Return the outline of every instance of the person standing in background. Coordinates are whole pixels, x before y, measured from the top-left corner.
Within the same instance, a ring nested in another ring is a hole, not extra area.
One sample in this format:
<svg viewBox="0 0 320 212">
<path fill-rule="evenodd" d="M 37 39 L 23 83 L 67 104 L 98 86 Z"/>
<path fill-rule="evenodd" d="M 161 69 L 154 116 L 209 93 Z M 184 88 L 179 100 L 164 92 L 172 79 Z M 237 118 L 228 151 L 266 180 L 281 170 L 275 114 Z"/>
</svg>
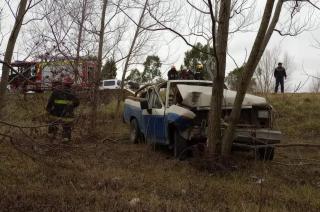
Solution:
<svg viewBox="0 0 320 212">
<path fill-rule="evenodd" d="M 274 75 L 276 82 L 275 89 L 275 93 L 279 92 L 278 91 L 279 83 L 281 87 L 281 93 L 284 93 L 284 79 L 288 78 L 287 77 L 285 68 L 281 65 L 283 64 L 279 62 L 277 68 L 275 68 Z"/>
</svg>

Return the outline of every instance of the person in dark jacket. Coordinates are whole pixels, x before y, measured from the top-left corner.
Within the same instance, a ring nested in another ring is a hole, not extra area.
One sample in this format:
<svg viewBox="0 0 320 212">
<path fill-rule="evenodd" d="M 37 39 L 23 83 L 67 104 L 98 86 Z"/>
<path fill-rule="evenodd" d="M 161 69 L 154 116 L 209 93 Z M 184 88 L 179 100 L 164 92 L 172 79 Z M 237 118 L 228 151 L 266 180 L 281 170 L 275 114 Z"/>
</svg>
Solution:
<svg viewBox="0 0 320 212">
<path fill-rule="evenodd" d="M 48 127 L 48 133 L 51 138 L 55 138 L 59 125 L 62 125 L 63 131 L 62 135 L 64 140 L 62 141 L 67 142 L 71 140 L 71 136 L 72 128 L 74 117 L 74 109 L 79 106 L 79 100 L 71 88 L 74 81 L 67 75 L 63 80 L 61 84 L 54 87 L 51 95 L 48 102 L 46 109 L 50 116 L 50 123 Z"/>
<path fill-rule="evenodd" d="M 177 71 L 175 67 L 176 66 L 172 66 L 170 70 L 168 72 L 168 80 L 177 80 L 179 76 Z"/>
<path fill-rule="evenodd" d="M 186 80 L 189 79 L 189 75 L 188 77 L 189 74 L 187 68 L 184 66 L 183 65 L 179 74 L 179 78 L 182 80 Z"/>
<path fill-rule="evenodd" d="M 278 91 L 279 83 L 281 86 L 281 93 L 284 93 L 284 79 L 288 78 L 287 77 L 285 68 L 282 65 L 282 63 L 278 63 L 278 67 L 276 68 L 274 72 L 274 76 L 276 81 L 275 89 L 275 93 L 279 92 Z"/>
<path fill-rule="evenodd" d="M 194 80 L 194 74 L 192 70 L 190 69 L 187 71 L 188 75 L 188 80 Z"/>
</svg>

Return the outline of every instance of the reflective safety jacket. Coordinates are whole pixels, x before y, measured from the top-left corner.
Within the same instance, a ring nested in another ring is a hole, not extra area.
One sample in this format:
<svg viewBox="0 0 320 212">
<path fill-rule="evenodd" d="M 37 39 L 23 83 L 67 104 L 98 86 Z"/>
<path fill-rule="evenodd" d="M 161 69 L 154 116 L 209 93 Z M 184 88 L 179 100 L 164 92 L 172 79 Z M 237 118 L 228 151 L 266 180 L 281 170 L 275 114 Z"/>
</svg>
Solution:
<svg viewBox="0 0 320 212">
<path fill-rule="evenodd" d="M 46 109 L 49 113 L 51 115 L 59 117 L 73 118 L 74 116 L 74 109 L 79 106 L 79 99 L 71 89 L 71 88 L 63 86 L 55 88 L 52 93 L 48 101 L 48 103 Z"/>
</svg>

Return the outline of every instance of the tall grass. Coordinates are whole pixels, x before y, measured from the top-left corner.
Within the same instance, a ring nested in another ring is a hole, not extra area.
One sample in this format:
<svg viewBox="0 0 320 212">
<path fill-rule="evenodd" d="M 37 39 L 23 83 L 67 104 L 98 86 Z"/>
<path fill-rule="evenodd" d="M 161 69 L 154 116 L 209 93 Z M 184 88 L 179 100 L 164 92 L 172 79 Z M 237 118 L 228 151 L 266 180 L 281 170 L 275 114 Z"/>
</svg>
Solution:
<svg viewBox="0 0 320 212">
<path fill-rule="evenodd" d="M 120 122 L 113 126 L 113 119 L 116 103 L 112 102 L 99 105 L 99 137 L 95 139 L 87 138 L 79 134 L 87 127 L 86 123 L 90 102 L 83 100 L 81 105 L 77 110 L 78 121 L 74 133 L 77 140 L 69 145 L 53 144 L 39 135 L 33 138 L 35 142 L 29 142 L 23 134 L 16 134 L 14 127 L 5 132 L 15 137 L 14 145 L 1 137 L 0 148 L 0 205 L 1 211 L 260 211 L 320 211 L 320 157 L 318 149 L 278 149 L 273 162 L 264 163 L 260 161 L 255 161 L 252 154 L 235 153 L 234 157 L 237 161 L 235 171 L 210 173 L 198 169 L 193 165 L 194 161 L 176 161 L 166 151 L 154 151 L 150 146 L 143 144 L 134 145 L 129 143 L 127 127 Z M 288 142 L 293 142 L 298 139 L 310 140 L 310 132 L 314 130 L 314 136 L 318 134 L 319 96 L 305 95 L 270 96 L 270 101 L 276 109 L 275 125 L 285 133 Z M 45 107 L 47 96 L 28 96 L 26 100 L 17 96 L 13 97 L 7 105 L 8 119 L 14 123 L 32 124 L 37 122 L 42 123 L 40 119 L 31 120 Z M 42 141 L 46 146 L 37 145 Z M 134 199 L 138 200 L 134 204 L 130 201 Z M 308 131 L 301 127 L 308 127 Z"/>
<path fill-rule="evenodd" d="M 269 96 L 270 103 L 274 106 L 275 116 L 275 126 L 283 132 L 287 137 L 292 138 L 298 138 L 302 139 L 307 138 L 318 138 L 320 135 L 320 94 L 288 94 L 284 95 L 273 95 Z"/>
</svg>

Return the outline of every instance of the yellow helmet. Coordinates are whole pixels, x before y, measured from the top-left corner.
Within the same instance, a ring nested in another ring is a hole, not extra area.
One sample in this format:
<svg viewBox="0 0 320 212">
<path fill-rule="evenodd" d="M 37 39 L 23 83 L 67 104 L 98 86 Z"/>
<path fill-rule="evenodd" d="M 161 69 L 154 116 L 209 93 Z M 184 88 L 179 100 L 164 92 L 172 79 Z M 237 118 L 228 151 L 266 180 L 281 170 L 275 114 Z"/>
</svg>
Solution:
<svg viewBox="0 0 320 212">
<path fill-rule="evenodd" d="M 203 68 L 203 65 L 201 64 L 197 64 L 196 68 L 200 70 L 204 69 Z"/>
</svg>

